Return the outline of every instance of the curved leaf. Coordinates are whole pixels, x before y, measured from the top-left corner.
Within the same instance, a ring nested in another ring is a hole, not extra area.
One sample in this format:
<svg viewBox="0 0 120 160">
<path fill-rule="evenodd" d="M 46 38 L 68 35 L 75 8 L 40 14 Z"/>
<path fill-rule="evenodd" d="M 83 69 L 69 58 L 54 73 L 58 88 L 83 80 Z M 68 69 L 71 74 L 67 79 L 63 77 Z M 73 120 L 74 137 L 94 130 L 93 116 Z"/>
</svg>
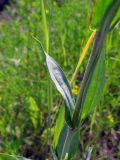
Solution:
<svg viewBox="0 0 120 160">
<path fill-rule="evenodd" d="M 63 98 L 64 99 L 66 104 L 69 109 L 73 109 L 73 110 L 75 109 L 75 105 L 73 96 L 68 82 L 66 77 L 62 70 L 56 62 L 47 54 L 45 54 L 46 56 L 46 63 L 51 77 L 57 89 L 61 94 Z"/>
</svg>

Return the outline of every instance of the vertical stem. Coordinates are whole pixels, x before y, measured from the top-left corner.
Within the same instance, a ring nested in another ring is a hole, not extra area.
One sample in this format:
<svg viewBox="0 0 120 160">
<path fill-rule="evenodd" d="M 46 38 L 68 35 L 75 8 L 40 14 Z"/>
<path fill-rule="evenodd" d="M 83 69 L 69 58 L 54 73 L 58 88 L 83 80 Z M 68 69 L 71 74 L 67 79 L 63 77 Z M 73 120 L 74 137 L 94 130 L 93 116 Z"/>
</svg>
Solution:
<svg viewBox="0 0 120 160">
<path fill-rule="evenodd" d="M 45 50 L 48 54 L 49 52 L 49 30 L 47 24 L 47 20 L 45 12 L 44 0 L 42 0 L 42 13 L 43 23 L 44 29 L 45 43 Z M 52 85 L 51 80 L 49 76 L 49 73 L 48 75 L 48 110 L 50 111 L 52 107 Z"/>
<path fill-rule="evenodd" d="M 48 28 L 46 15 L 45 10 L 44 0 L 40 1 L 42 2 L 42 14 L 43 22 L 44 30 L 45 44 L 45 50 L 48 54 L 50 50 L 49 43 L 49 29 Z M 49 73 L 47 74 L 48 80 L 48 89 L 47 87 L 48 95 L 48 125 L 47 123 L 49 129 L 51 122 L 51 116 L 52 102 L 52 82 L 50 78 Z M 51 132 L 50 134 L 47 128 L 47 136 L 49 146 L 51 143 Z"/>
</svg>

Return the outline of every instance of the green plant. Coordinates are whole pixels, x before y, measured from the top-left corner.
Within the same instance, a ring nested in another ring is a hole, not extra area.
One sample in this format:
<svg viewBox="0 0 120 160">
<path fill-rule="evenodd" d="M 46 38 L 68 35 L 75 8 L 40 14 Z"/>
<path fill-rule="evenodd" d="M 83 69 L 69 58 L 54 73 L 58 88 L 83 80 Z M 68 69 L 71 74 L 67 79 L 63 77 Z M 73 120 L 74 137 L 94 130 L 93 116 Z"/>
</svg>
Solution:
<svg viewBox="0 0 120 160">
<path fill-rule="evenodd" d="M 115 0 L 117 1 L 111 1 L 110 5 L 109 2 L 106 3 L 107 9 L 103 16 L 102 20 L 98 22 L 100 22 L 99 27 L 96 33 L 93 46 L 86 70 L 84 76 L 81 86 L 81 88 L 77 98 L 76 103 L 75 102 L 70 86 L 65 75 L 62 70 L 56 62 L 46 53 L 42 47 L 41 47 L 43 52 L 44 52 L 45 57 L 47 66 L 52 80 L 63 98 L 65 103 L 65 119 L 66 123 L 63 128 L 61 134 L 59 138 L 58 144 L 56 148 L 56 155 L 57 159 L 61 160 L 66 159 L 71 159 L 74 155 L 75 154 L 79 138 L 78 134 L 80 129 L 82 125 L 82 121 L 92 112 L 99 101 L 104 87 L 105 77 L 105 52 L 103 47 L 106 36 L 109 31 L 113 28 L 114 24 L 112 24 L 112 21 L 116 14 L 118 10 L 120 5 L 120 0 Z M 74 147 L 76 149 L 73 149 L 73 145 Z M 89 156 L 90 158 L 90 153 Z"/>
<path fill-rule="evenodd" d="M 93 1 L 83 0 L 85 1 L 76 0 L 68 1 L 66 0 L 62 7 L 60 7 L 48 0 L 44 0 L 45 6 L 45 10 L 47 17 L 47 23 L 49 27 L 50 45 L 50 49 L 48 52 L 46 49 L 45 27 L 43 27 L 43 19 L 41 5 L 42 0 L 21 0 L 7 7 L 0 17 L 0 78 L 0 140 L 2 140 L 0 144 L 0 152 L 5 155 L 0 157 L 1 160 L 10 159 L 18 159 L 14 155 L 21 155 L 34 159 L 49 159 L 52 155 L 49 149 L 50 144 L 52 149 L 57 148 L 56 152 L 60 151 L 58 144 L 61 140 L 59 136 L 65 133 L 61 131 L 65 122 L 64 115 L 64 104 L 60 105 L 59 98 L 60 97 L 53 87 L 54 94 L 52 94 L 53 100 L 53 107 L 49 113 L 49 97 L 45 95 L 48 88 L 47 77 L 45 71 L 45 67 L 40 52 L 41 52 L 39 46 L 31 37 L 32 33 L 40 39 L 45 49 L 45 51 L 55 58 L 65 72 L 66 76 L 69 81 L 73 76 L 74 70 L 79 57 L 82 52 L 83 48 L 89 36 L 90 32 L 88 28 L 88 19 L 90 14 L 91 6 Z M 119 114 L 120 91 L 119 74 L 120 63 L 119 62 L 119 52 L 120 48 L 119 43 L 119 35 L 120 25 L 116 25 L 120 16 L 119 11 L 112 22 L 114 30 L 108 34 L 105 50 L 106 58 L 106 79 L 107 83 L 105 85 L 104 94 L 93 115 L 92 111 L 86 122 L 81 124 L 83 132 L 78 132 L 74 139 L 74 143 L 79 142 L 80 149 L 77 152 L 77 159 L 82 159 L 85 152 L 92 144 L 94 146 L 91 159 L 95 159 L 99 158 L 104 159 L 102 156 L 102 151 L 105 148 L 100 144 L 104 141 L 107 146 L 107 137 L 101 137 L 101 133 L 104 132 L 110 134 L 111 132 L 115 135 L 112 139 L 113 143 L 119 139 L 116 139 L 120 121 Z M 98 29 L 100 20 L 106 9 L 106 5 L 113 1 L 109 0 L 96 0 L 98 6 L 91 16 L 95 23 L 92 20 L 91 29 Z M 74 81 L 75 86 L 82 82 L 77 80 L 83 74 L 89 53 L 89 49 L 86 58 L 82 64 Z M 119 146 L 114 149 L 113 153 L 117 158 L 115 159 L 120 159 Z M 114 122 L 110 123 L 110 118 L 108 119 L 110 115 L 113 117 Z M 88 124 L 91 120 L 91 131 L 89 134 L 89 126 Z M 28 155 L 27 152 L 30 148 L 32 155 Z M 89 135 L 86 138 L 86 130 Z M 74 144 L 71 150 L 75 149 Z M 48 140 L 52 137 L 53 141 Z M 49 114 L 51 118 L 47 118 Z M 78 137 L 78 136 L 80 136 L 80 142 Z M 107 154 L 111 156 L 112 153 Z"/>
</svg>

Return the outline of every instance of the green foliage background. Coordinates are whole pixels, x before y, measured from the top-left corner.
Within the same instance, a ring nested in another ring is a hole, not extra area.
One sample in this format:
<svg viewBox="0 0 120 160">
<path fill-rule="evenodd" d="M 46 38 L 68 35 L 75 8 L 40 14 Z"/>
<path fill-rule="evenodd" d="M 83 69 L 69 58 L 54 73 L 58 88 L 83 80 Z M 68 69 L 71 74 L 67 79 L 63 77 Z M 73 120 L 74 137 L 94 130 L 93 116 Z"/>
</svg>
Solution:
<svg viewBox="0 0 120 160">
<path fill-rule="evenodd" d="M 0 22 L 0 118 L 0 152 L 6 152 L 10 154 L 15 154 L 26 155 L 26 148 L 32 149 L 36 150 L 34 154 L 41 156 L 44 152 L 47 140 L 47 136 L 50 131 L 54 132 L 54 121 L 57 116 L 59 100 L 59 95 L 53 87 L 53 100 L 54 104 L 52 114 L 51 126 L 47 126 L 48 122 L 47 96 L 47 81 L 45 65 L 44 65 L 39 45 L 32 37 L 32 35 L 36 36 L 44 45 L 45 41 L 43 31 L 43 26 L 41 12 L 41 4 L 40 0 L 33 1 L 31 0 L 21 0 L 14 3 L 11 2 L 11 6 L 7 6 L 6 10 L 2 14 Z M 77 64 L 80 54 L 92 31 L 89 28 L 89 21 L 92 5 L 91 1 L 86 0 L 82 1 L 78 0 L 73 0 L 71 1 L 64 1 L 63 6 L 59 7 L 55 1 L 45 1 L 46 12 L 50 34 L 50 55 L 58 62 L 65 72 L 69 80 L 71 78 Z M 94 120 L 93 135 L 97 132 L 97 136 L 93 140 L 99 141 L 99 133 L 104 130 L 111 131 L 120 121 L 119 115 L 120 111 L 119 107 L 120 103 L 120 36 L 120 24 L 108 35 L 106 43 L 106 84 L 101 102 L 98 109 L 99 113 Z M 84 73 L 85 68 L 88 57 L 87 57 L 80 69 L 79 75 Z M 109 122 L 108 115 L 112 115 L 114 119 L 113 123 Z M 76 80 L 76 84 L 79 85 L 81 81 Z M 119 158 L 120 153 L 116 151 L 116 153 Z M 38 148 L 36 145 L 37 141 L 39 141 Z M 89 141 L 86 146 L 92 143 Z"/>
</svg>

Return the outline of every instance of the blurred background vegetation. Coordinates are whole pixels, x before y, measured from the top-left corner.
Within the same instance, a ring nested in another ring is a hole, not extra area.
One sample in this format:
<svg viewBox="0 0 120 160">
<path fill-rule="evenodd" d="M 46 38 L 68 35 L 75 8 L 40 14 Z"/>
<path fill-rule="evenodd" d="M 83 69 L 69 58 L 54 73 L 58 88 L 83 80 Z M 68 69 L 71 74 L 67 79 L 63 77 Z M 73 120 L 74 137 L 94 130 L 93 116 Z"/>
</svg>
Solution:
<svg viewBox="0 0 120 160">
<path fill-rule="evenodd" d="M 38 43 L 33 39 L 33 35 L 39 39 L 44 45 L 45 43 L 43 23 L 41 12 L 41 0 L 32 1 L 34 0 L 11 0 L 9 5 L 6 6 L 4 10 L 0 12 L 0 152 L 11 154 L 23 155 L 34 160 L 44 160 L 50 157 L 51 153 L 48 137 L 53 136 L 55 123 L 59 110 L 59 100 L 60 96 L 53 87 L 53 108 L 50 117 L 51 123 L 49 124 L 48 113 L 49 115 L 47 104 L 47 71 L 41 55 L 41 50 Z M 91 120 L 92 114 L 84 123 L 77 158 L 82 157 L 89 146 L 93 146 L 93 155 L 92 159 L 101 159 L 116 160 L 120 159 L 120 142 L 119 144 L 120 136 L 120 25 L 117 25 L 115 29 L 108 35 L 105 46 L 106 56 L 106 83 L 103 96 L 100 104 L 94 112 Z M 81 53 L 89 37 L 92 32 L 90 28 L 90 21 L 92 17 L 92 9 L 94 1 L 82 0 L 74 0 L 70 1 L 66 0 L 54 0 L 50 1 L 45 1 L 46 12 L 50 35 L 50 55 L 56 59 L 67 75 L 68 79 L 70 80 L 74 71 Z M 75 84 L 79 87 L 81 82 L 90 51 L 90 50 L 81 67 Z"/>
</svg>

